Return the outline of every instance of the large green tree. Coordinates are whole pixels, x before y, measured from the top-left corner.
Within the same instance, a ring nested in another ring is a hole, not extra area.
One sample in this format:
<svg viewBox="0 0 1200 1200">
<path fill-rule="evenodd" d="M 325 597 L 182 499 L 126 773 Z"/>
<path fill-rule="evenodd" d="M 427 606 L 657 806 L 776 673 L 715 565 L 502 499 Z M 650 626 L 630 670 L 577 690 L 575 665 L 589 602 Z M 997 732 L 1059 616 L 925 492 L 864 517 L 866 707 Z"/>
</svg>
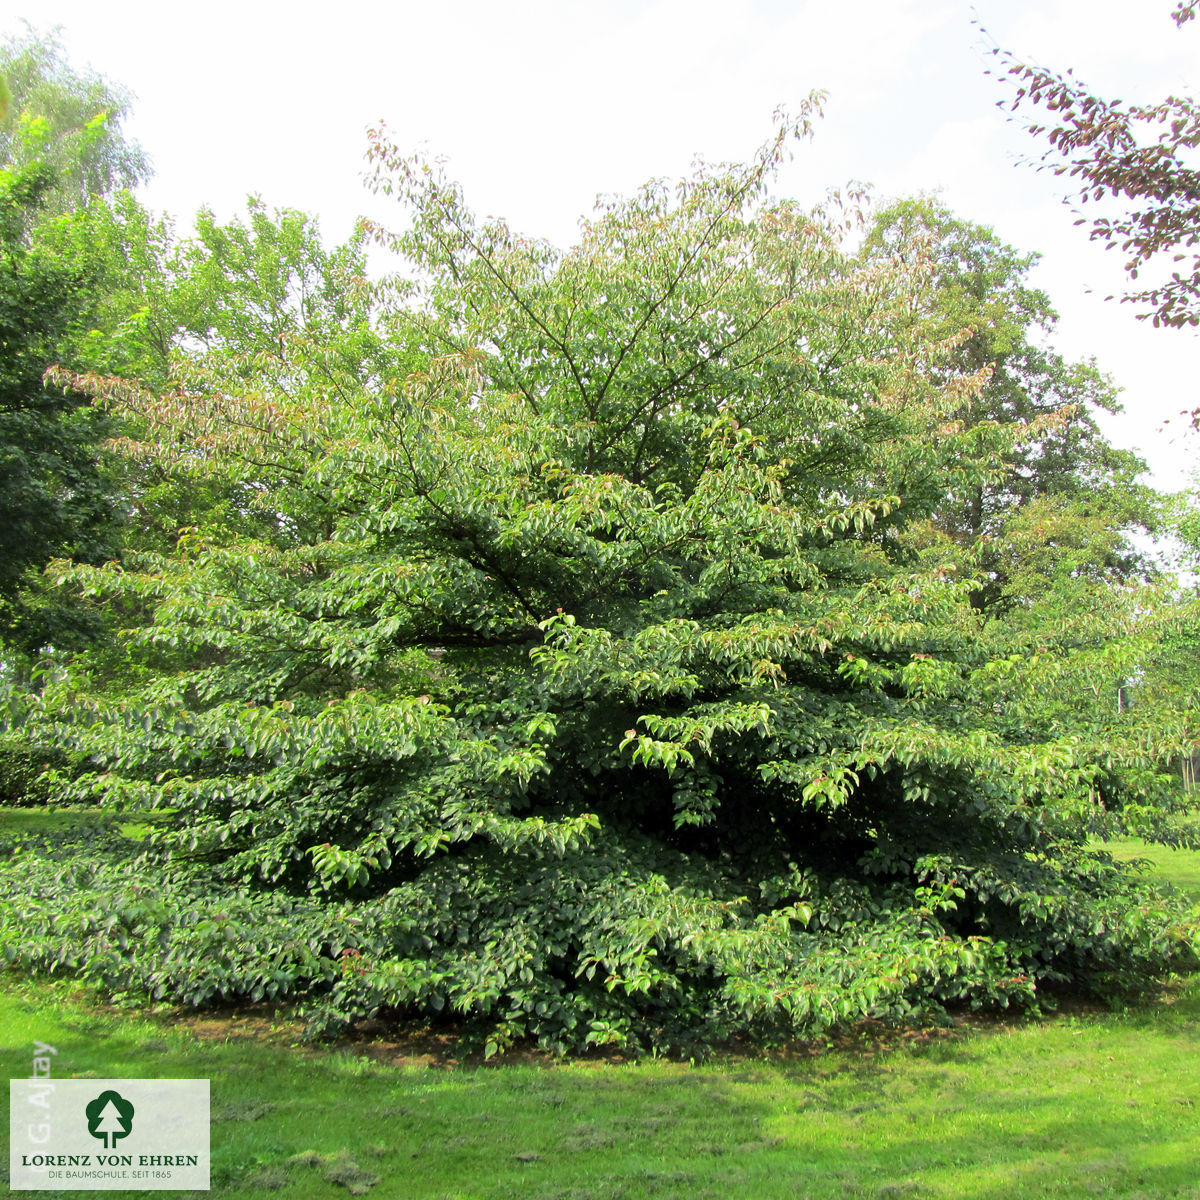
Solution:
<svg viewBox="0 0 1200 1200">
<path fill-rule="evenodd" d="M 372 290 L 367 282 L 365 232 L 359 231 L 337 247 L 327 248 L 315 219 L 290 209 L 271 212 L 251 196 L 244 214 L 222 223 L 202 209 L 189 236 L 179 237 L 172 221 L 152 215 L 127 193 L 55 227 L 56 247 L 64 258 L 88 263 L 98 292 L 89 316 L 62 345 L 65 369 L 52 372 L 54 378 L 88 379 L 93 390 L 108 391 L 114 379 L 149 396 L 178 392 L 240 390 L 252 379 L 256 386 L 286 396 L 323 369 L 328 387 L 357 390 L 405 355 L 375 320 Z M 268 515 L 253 503 L 266 481 L 239 482 L 206 473 L 207 458 L 196 460 L 191 474 L 182 470 L 172 442 L 162 443 L 144 419 L 128 409 L 124 415 L 122 454 L 109 470 L 118 480 L 125 513 L 121 544 L 128 550 L 171 548 L 182 531 L 221 529 L 262 532 Z M 322 346 L 329 359 L 324 369 L 309 351 Z"/>
<path fill-rule="evenodd" d="M 220 356 L 163 396 L 111 384 L 181 471 L 245 489 L 268 520 L 259 530 L 214 529 L 113 565 L 63 570 L 63 582 L 124 616 L 119 645 L 79 655 L 37 694 L 9 689 L 9 722 L 87 755 L 89 769 L 61 794 L 178 814 L 134 863 L 86 852 L 0 865 L 0 878 L 23 881 L 0 908 L 0 933 L 12 959 L 197 1003 L 219 996 L 303 996 L 319 1030 L 379 1012 L 452 1012 L 472 1018 L 493 1050 L 522 1035 L 561 1051 L 599 1043 L 695 1049 L 736 1033 L 800 1034 L 864 1016 L 894 1019 L 952 1003 L 1033 1003 L 1056 981 L 1108 994 L 1190 960 L 1192 929 L 1178 908 L 1084 845 L 1080 822 L 1101 776 L 1153 793 L 1147 746 L 1156 729 L 1087 705 L 1063 721 L 1093 671 L 1112 670 L 1142 651 L 1143 631 L 1114 622 L 1085 654 L 1049 628 L 1017 636 L 971 606 L 978 582 L 912 556 L 903 535 L 1005 468 L 1020 432 L 1009 422 L 952 419 L 989 373 L 949 366 L 923 265 L 848 254 L 829 219 L 765 196 L 790 137 L 807 129 L 807 109 L 745 165 L 702 167 L 676 189 L 654 184 L 601 210 L 566 252 L 475 217 L 440 171 L 375 139 L 376 184 L 409 202 L 410 231 L 378 237 L 406 257 L 407 302 L 373 315 L 405 352 L 364 373 L 354 324 L 236 378 Z"/>
</svg>

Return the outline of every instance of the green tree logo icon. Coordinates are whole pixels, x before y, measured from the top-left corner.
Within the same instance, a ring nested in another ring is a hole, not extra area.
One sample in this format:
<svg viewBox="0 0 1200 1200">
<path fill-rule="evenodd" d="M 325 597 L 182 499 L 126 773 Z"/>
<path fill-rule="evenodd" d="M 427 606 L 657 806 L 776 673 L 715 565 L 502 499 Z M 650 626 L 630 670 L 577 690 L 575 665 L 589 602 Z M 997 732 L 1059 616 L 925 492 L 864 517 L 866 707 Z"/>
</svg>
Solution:
<svg viewBox="0 0 1200 1200">
<path fill-rule="evenodd" d="M 107 1090 L 85 1106 L 90 1136 L 104 1140 L 105 1148 L 111 1150 L 117 1140 L 128 1135 L 133 1127 L 134 1105 L 114 1090 Z"/>
</svg>

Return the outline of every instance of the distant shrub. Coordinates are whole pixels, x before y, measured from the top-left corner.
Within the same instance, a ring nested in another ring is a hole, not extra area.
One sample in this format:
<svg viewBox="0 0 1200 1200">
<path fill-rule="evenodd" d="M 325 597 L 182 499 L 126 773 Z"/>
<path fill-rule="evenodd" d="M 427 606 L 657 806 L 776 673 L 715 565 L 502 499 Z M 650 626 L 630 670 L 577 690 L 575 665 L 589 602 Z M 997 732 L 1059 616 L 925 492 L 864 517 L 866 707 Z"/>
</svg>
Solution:
<svg viewBox="0 0 1200 1200">
<path fill-rule="evenodd" d="M 51 785 L 44 773 L 49 769 L 61 770 L 70 766 L 71 756 L 60 750 L 44 747 L 33 746 L 14 737 L 0 739 L 0 807 L 24 807 L 47 804 L 51 795 Z"/>
</svg>

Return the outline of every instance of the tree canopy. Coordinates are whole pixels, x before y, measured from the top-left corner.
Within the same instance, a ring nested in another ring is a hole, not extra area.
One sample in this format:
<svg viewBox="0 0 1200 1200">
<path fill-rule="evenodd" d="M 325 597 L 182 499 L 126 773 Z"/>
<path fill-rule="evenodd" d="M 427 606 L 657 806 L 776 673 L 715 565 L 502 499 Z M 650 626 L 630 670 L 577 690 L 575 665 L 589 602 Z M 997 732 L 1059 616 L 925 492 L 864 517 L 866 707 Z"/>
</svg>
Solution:
<svg viewBox="0 0 1200 1200">
<path fill-rule="evenodd" d="M 109 640 L 47 668 L 36 689 L 8 687 L 9 722 L 35 743 L 70 746 L 80 766 L 58 781 L 61 796 L 176 814 L 135 858 L 71 852 L 20 862 L 29 884 L 0 917 L 14 959 L 197 1004 L 216 996 L 299 996 L 322 1031 L 380 1012 L 454 1013 L 473 1021 L 489 1051 L 525 1036 L 560 1052 L 598 1044 L 692 1051 L 733 1035 L 788 1036 L 867 1016 L 896 1019 L 954 1003 L 1034 1005 L 1058 982 L 1110 995 L 1192 958 L 1185 911 L 1085 844 L 1100 815 L 1180 838 L 1166 762 L 1197 737 L 1189 718 L 1115 710 L 1110 689 L 1136 672 L 1171 613 L 1164 596 L 1132 577 L 1072 623 L 1001 620 L 974 600 L 991 582 L 928 533 L 958 527 L 972 496 L 998 497 L 972 537 L 1014 536 L 1012 510 L 1056 502 L 1125 467 L 1097 438 L 1085 404 L 1072 433 L 1062 402 L 1108 396 L 1101 376 L 1035 352 L 1018 315 L 997 368 L 961 318 L 1025 294 L 1013 252 L 926 205 L 882 217 L 864 250 L 846 245 L 840 219 L 768 196 L 778 164 L 815 115 L 810 103 L 744 164 L 702 165 L 673 189 L 659 182 L 604 204 L 566 251 L 476 216 L 438 166 L 372 137 L 373 186 L 407 205 L 407 232 L 371 231 L 403 264 L 383 288 L 364 285 L 361 250 L 299 256 L 314 270 L 274 269 L 298 228 L 286 215 L 200 230 L 224 296 L 167 387 L 58 371 L 54 386 L 101 395 L 132 424 L 126 457 L 224 501 L 218 514 L 103 565 L 60 563 L 53 572 L 66 593 L 121 617 Z M 994 284 L 972 293 L 968 261 L 947 300 L 948 257 L 958 235 L 976 240 L 967 257 L 1000 264 Z"/>
<path fill-rule="evenodd" d="M 968 429 L 990 425 L 1022 430 L 1019 438 L 1003 452 L 996 474 L 970 487 L 945 492 L 925 530 L 912 526 L 908 538 L 981 580 L 971 602 L 982 612 L 997 614 L 1027 605 L 1055 586 L 1055 569 L 1073 590 L 1089 578 L 1103 585 L 1146 575 L 1151 566 L 1130 537 L 1134 531 L 1148 532 L 1158 524 L 1158 506 L 1152 492 L 1138 481 L 1146 466 L 1131 452 L 1112 447 L 1099 428 L 1099 415 L 1118 410 L 1117 389 L 1092 361 L 1068 363 L 1052 346 L 1057 316 L 1046 294 L 1030 285 L 1028 275 L 1038 258 L 1005 245 L 992 230 L 959 218 L 933 199 L 899 200 L 871 215 L 862 251 L 869 261 L 905 259 L 928 276 L 921 309 L 914 309 L 911 320 L 928 324 L 935 337 L 956 340 L 934 372 L 946 379 L 965 374 L 987 374 L 976 394 L 966 397 L 952 418 Z"/>
</svg>

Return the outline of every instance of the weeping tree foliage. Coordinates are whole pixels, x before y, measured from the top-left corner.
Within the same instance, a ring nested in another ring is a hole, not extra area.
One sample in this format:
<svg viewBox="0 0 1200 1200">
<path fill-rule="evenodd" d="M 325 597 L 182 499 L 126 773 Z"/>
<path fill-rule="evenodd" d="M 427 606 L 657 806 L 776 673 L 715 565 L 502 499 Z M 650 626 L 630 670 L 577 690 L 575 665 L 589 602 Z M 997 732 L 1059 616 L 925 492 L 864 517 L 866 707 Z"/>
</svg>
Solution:
<svg viewBox="0 0 1200 1200">
<path fill-rule="evenodd" d="M 673 190 L 660 182 L 603 205 L 566 252 L 476 217 L 438 168 L 373 137 L 374 186 L 407 204 L 408 233 L 374 232 L 405 264 L 370 316 L 307 338 L 300 329 L 256 372 L 199 360 L 169 392 L 60 376 L 136 413 L 148 433 L 124 452 L 240 495 L 247 520 L 187 532 L 169 552 L 131 554 L 103 568 L 61 566 L 61 585 L 122 616 L 119 640 L 46 668 L 39 693 L 9 692 L 9 722 L 86 757 L 87 771 L 59 782 L 60 796 L 176 813 L 133 861 L 97 847 L 18 855 L 1 869 L 23 888 L 0 909 L 1 941 L 12 960 L 196 1004 L 218 996 L 299 996 L 319 1032 L 377 1013 L 465 1017 L 490 1053 L 523 1036 L 562 1052 L 597 1044 L 695 1051 L 731 1035 L 788 1036 L 867 1016 L 894 1020 L 952 1004 L 1033 1005 L 1059 981 L 1109 995 L 1192 959 L 1185 911 L 1082 843 L 1081 821 L 1118 777 L 1146 798 L 1158 787 L 1154 725 L 1097 699 L 1087 681 L 1135 661 L 1150 634 L 1125 605 L 1090 645 L 984 620 L 969 599 L 980 582 L 913 553 L 904 532 L 1003 473 L 1016 445 L 1063 418 L 960 420 L 990 369 L 946 369 L 965 334 L 926 314 L 931 272 L 912 256 L 864 257 L 843 247 L 844 205 L 809 211 L 766 194 L 792 139 L 809 131 L 810 105 L 744 165 L 701 166 Z"/>
</svg>

